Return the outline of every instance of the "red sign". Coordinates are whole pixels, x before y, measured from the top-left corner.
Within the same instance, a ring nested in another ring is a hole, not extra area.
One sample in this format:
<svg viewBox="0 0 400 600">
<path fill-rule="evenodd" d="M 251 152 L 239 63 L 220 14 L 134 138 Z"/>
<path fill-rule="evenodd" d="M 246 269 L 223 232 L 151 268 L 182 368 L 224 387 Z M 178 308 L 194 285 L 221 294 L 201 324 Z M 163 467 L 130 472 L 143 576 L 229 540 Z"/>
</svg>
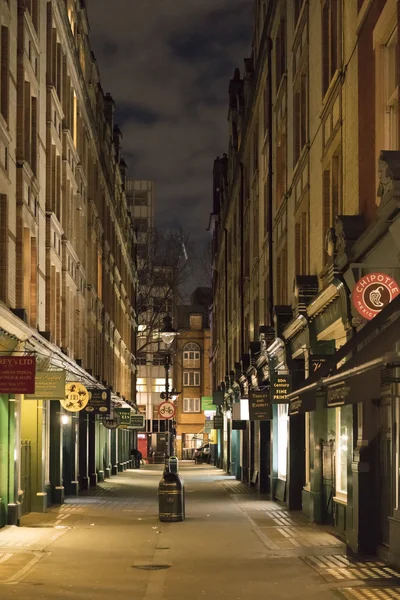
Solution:
<svg viewBox="0 0 400 600">
<path fill-rule="evenodd" d="M 35 394 L 35 381 L 36 361 L 35 357 L 31 357 L 27 356 L 23 357 L 5 356 L 0 358 L 0 393 L 9 394 Z"/>
<path fill-rule="evenodd" d="M 355 286 L 352 293 L 352 300 L 353 304 L 359 313 L 366 319 L 371 320 L 382 310 L 400 293 L 399 286 L 394 279 L 383 273 L 372 273 L 362 277 Z"/>
<path fill-rule="evenodd" d="M 166 401 L 160 404 L 158 409 L 158 413 L 161 419 L 170 419 L 174 418 L 175 414 L 175 406 L 172 402 Z"/>
</svg>

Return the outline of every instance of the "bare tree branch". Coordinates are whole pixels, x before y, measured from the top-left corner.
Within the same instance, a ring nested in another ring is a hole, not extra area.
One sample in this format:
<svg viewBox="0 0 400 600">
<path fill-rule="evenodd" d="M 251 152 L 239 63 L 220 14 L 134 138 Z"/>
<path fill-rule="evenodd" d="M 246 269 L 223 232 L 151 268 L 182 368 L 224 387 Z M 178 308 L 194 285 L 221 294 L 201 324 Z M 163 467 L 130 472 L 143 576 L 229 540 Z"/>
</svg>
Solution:
<svg viewBox="0 0 400 600">
<path fill-rule="evenodd" d="M 180 289 L 191 275 L 192 265 L 188 258 L 190 245 L 189 236 L 183 230 L 171 231 L 163 231 L 155 228 L 147 231 L 140 231 L 136 234 L 138 239 L 137 252 L 137 268 L 139 281 L 136 307 L 138 318 L 139 329 L 137 355 L 151 351 L 157 340 L 157 335 L 163 325 L 163 318 L 167 312 L 173 316 L 176 307 L 181 301 Z"/>
</svg>

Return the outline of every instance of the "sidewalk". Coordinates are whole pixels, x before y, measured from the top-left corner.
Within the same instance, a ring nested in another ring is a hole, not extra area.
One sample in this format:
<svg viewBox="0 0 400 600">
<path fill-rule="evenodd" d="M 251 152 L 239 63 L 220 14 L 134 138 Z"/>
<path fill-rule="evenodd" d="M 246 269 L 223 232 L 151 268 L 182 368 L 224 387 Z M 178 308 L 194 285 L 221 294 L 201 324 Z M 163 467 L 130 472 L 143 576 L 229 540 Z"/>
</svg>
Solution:
<svg viewBox="0 0 400 600">
<path fill-rule="evenodd" d="M 0 529 L 0 600 L 62 599 L 92 600 L 197 600 L 202 599 L 267 600 L 351 600 L 400 599 L 400 574 L 377 561 L 361 562 L 346 557 L 344 545 L 326 529 L 309 524 L 301 514 L 289 513 L 284 507 L 261 498 L 246 487 L 213 467 L 181 462 L 181 472 L 186 484 L 186 521 L 178 523 L 160 523 L 158 519 L 157 490 L 162 471 L 162 465 L 149 465 L 143 469 L 124 472 L 43 515 L 31 514 L 24 518 L 21 528 L 12 527 Z"/>
</svg>

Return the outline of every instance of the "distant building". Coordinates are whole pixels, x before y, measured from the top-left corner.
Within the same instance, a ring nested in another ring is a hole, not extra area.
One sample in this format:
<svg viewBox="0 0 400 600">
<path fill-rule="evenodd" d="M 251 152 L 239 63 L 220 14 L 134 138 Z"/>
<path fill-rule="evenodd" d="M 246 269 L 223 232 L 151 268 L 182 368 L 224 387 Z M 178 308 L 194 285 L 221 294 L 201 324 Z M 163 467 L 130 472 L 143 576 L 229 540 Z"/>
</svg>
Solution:
<svg viewBox="0 0 400 600">
<path fill-rule="evenodd" d="M 139 443 L 142 454 L 146 459 L 150 447 L 156 450 L 158 446 L 157 434 L 166 431 L 166 421 L 159 419 L 158 407 L 161 402 L 160 394 L 165 390 L 165 347 L 159 335 L 163 318 L 167 313 L 173 315 L 175 311 L 173 301 L 174 294 L 172 281 L 173 271 L 166 261 L 165 249 L 155 227 L 155 187 L 153 181 L 128 179 L 126 183 L 127 200 L 133 219 L 137 237 L 136 258 L 138 276 L 137 307 L 138 330 L 137 337 L 137 372 L 136 399 L 139 410 L 146 418 L 146 437 L 140 436 Z M 170 388 L 172 388 L 172 372 L 170 372 Z"/>
<path fill-rule="evenodd" d="M 212 298 L 211 288 L 197 288 L 193 294 L 189 305 L 179 306 L 177 312 L 178 325 L 177 329 L 179 333 L 176 344 L 176 353 L 173 360 L 174 368 L 174 385 L 180 393 L 177 400 L 176 431 L 176 450 L 178 458 L 191 458 L 194 448 L 198 447 L 208 440 L 208 434 L 204 432 L 205 415 L 202 406 L 202 399 L 211 398 L 210 353 L 211 335 L 209 321 L 209 314 Z"/>
</svg>

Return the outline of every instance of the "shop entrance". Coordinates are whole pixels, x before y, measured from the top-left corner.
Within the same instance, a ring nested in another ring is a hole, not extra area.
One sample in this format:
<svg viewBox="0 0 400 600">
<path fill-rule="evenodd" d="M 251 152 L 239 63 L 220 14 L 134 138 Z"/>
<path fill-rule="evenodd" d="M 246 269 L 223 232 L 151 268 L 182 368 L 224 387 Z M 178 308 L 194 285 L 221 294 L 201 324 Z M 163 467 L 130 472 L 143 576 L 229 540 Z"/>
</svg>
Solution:
<svg viewBox="0 0 400 600">
<path fill-rule="evenodd" d="M 379 491 L 379 515 L 380 543 L 384 545 L 389 545 L 389 519 L 392 515 L 393 509 L 392 468 L 392 400 L 391 396 L 381 397 L 380 410 L 379 456 L 379 483 L 378 487 Z"/>
</svg>

